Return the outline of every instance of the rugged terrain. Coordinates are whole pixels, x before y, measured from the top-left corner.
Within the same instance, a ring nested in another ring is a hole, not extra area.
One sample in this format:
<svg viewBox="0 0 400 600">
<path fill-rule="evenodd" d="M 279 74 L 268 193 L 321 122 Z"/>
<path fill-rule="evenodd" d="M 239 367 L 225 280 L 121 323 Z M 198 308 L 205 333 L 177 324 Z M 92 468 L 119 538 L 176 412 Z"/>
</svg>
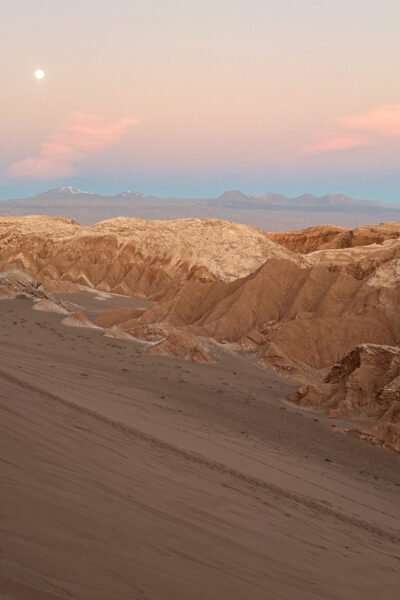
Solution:
<svg viewBox="0 0 400 600">
<path fill-rule="evenodd" d="M 370 245 L 371 244 L 379 244 L 386 240 L 400 238 L 400 227 L 398 222 L 393 223 L 382 223 L 377 225 L 369 226 L 362 225 L 354 229 L 329 225 L 323 226 L 311 227 L 304 229 L 286 232 L 269 232 L 269 238 L 294 252 L 309 253 L 317 250 L 346 248 Z"/>
<path fill-rule="evenodd" d="M 13 268 L 20 269 L 49 285 L 52 281 L 77 283 L 116 293 L 142 296 L 158 300 L 173 296 L 186 279 L 204 281 L 230 281 L 249 274 L 263 264 L 268 257 L 293 256 L 290 252 L 271 241 L 266 234 L 257 228 L 214 220 L 189 219 L 174 221 L 148 221 L 141 219 L 118 218 L 102 222 L 90 227 L 82 227 L 73 221 L 55 217 L 30 216 L 26 217 L 0 217 L 0 270 L 4 271 Z"/>
<path fill-rule="evenodd" d="M 400 418 L 400 347 L 371 344 L 361 344 L 349 352 L 336 364 L 331 368 L 322 383 L 302 387 L 289 398 L 303 406 L 314 406 L 327 408 L 331 417 L 367 417 L 372 422 L 372 426 L 366 427 L 362 432 L 365 438 L 377 443 L 385 444 L 400 452 L 400 438 L 399 434 Z"/>
<path fill-rule="evenodd" d="M 400 342 L 400 319 L 397 308 L 400 300 L 400 224 L 393 223 L 359 227 L 353 230 L 324 227 L 278 234 L 268 234 L 257 228 L 216 220 L 187 219 L 175 221 L 148 221 L 137 219 L 117 218 L 85 228 L 68 219 L 33 217 L 3 217 L 0 221 L 0 270 L 20 269 L 55 291 L 71 291 L 70 286 L 85 285 L 102 291 L 141 297 L 157 303 L 144 310 L 116 309 L 98 316 L 95 325 L 114 329 L 111 335 L 126 335 L 160 344 L 151 352 L 171 354 L 202 361 L 212 360 L 204 340 L 230 346 L 231 350 L 246 354 L 262 366 L 270 365 L 295 380 L 307 384 L 322 382 L 328 369 L 359 345 L 365 343 L 397 347 Z M 387 439 L 381 436 L 379 441 L 397 449 L 398 423 L 394 423 L 396 411 L 384 412 L 393 425 Z M 85 315 L 73 315 L 71 320 L 82 323 Z"/>
</svg>

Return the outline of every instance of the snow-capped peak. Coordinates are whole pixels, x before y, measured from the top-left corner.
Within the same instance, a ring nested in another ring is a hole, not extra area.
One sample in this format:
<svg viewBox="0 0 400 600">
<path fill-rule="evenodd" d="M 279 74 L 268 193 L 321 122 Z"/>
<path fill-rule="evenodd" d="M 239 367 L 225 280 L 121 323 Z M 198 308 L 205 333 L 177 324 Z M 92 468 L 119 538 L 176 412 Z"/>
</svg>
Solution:
<svg viewBox="0 0 400 600">
<path fill-rule="evenodd" d="M 73 195 L 82 194 L 89 194 L 89 192 L 86 192 L 76 188 L 71 187 L 73 186 L 70 186 L 66 187 L 62 187 L 57 190 L 57 191 L 67 193 L 69 193 Z"/>
</svg>

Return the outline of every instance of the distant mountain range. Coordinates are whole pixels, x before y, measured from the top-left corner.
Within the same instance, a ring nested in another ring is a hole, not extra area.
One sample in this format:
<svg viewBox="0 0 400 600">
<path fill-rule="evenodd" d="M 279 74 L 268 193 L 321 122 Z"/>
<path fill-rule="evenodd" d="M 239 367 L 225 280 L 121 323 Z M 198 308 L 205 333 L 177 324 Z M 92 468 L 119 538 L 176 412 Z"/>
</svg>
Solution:
<svg viewBox="0 0 400 600">
<path fill-rule="evenodd" d="M 36 214 L 64 216 L 75 220 L 83 225 L 90 225 L 96 222 L 120 216 L 136 217 L 150 219 L 207 218 L 215 218 L 253 225 L 269 231 L 295 229 L 314 225 L 329 224 L 353 227 L 362 224 L 389 221 L 400 221 L 400 205 L 374 201 L 363 201 L 340 194 L 328 194 L 320 198 L 308 193 L 295 198 L 290 198 L 277 193 L 269 192 L 257 195 L 247 195 L 239 191 L 229 191 L 214 199 L 172 198 L 162 198 L 143 194 L 129 190 L 110 196 L 86 192 L 70 187 L 64 187 L 43 192 L 33 197 L 0 201 L 0 215 L 19 215 Z"/>
</svg>

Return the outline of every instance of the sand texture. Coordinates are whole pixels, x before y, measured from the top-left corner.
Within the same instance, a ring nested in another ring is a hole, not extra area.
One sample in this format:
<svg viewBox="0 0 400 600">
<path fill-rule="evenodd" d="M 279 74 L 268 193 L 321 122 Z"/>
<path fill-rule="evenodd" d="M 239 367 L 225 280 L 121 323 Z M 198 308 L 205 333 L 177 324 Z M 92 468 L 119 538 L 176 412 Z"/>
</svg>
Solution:
<svg viewBox="0 0 400 600">
<path fill-rule="evenodd" d="M 269 369 L 262 369 L 222 345 L 220 361 L 202 364 L 148 353 L 147 346 L 134 341 L 106 338 L 102 329 L 64 327 L 61 314 L 33 311 L 31 298 L 3 299 L 0 305 L 0 405 L 1 505 L 0 597 L 15 600 L 128 600 L 144 598 L 154 600 L 291 599 L 308 600 L 394 600 L 399 588 L 399 455 L 340 432 L 329 418 L 283 400 L 299 386 Z M 93 293 L 81 292 L 73 297 L 80 311 L 93 317 Z M 117 297 L 105 299 L 108 310 L 118 308 Z"/>
<path fill-rule="evenodd" d="M 400 243 L 398 223 L 347 229 L 328 226 L 270 236 L 256 228 L 206 218 L 164 222 L 119 218 L 85 228 L 66 218 L 35 217 L 0 217 L 0 598 L 7 600 L 294 600 L 395 600 L 400 588 L 400 378 Z"/>
</svg>

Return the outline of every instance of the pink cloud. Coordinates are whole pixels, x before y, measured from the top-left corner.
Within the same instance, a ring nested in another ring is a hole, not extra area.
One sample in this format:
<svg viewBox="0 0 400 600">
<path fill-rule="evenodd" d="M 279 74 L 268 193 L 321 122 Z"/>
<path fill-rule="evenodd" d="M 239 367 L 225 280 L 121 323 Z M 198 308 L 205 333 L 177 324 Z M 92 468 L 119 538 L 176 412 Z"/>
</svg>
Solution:
<svg viewBox="0 0 400 600">
<path fill-rule="evenodd" d="M 136 119 L 126 118 L 111 122 L 107 122 L 101 117 L 77 113 L 70 116 L 62 126 L 43 141 L 37 155 L 11 164 L 8 171 L 11 176 L 21 177 L 52 178 L 71 175 L 76 172 L 77 164 L 91 155 L 101 151 L 111 144 L 119 141 L 127 132 L 129 128 L 137 123 Z"/>
<path fill-rule="evenodd" d="M 342 118 L 337 121 L 337 131 L 324 139 L 309 146 L 304 149 L 304 154 L 319 154 L 353 148 L 361 146 L 370 145 L 378 142 L 384 138 L 400 136 L 400 105 L 390 105 L 371 110 L 351 117 L 346 117 Z"/>
<path fill-rule="evenodd" d="M 361 130 L 367 132 L 372 132 L 382 136 L 395 136 L 400 135 L 400 105 L 390 105 L 392 106 L 381 107 L 361 114 L 353 117 L 344 118 L 340 121 L 344 127 L 354 130 Z"/>
<path fill-rule="evenodd" d="M 370 142 L 366 139 L 361 137 L 353 136 L 349 136 L 344 135 L 340 136 L 334 136 L 311 145 L 305 148 L 304 153 L 313 155 L 314 154 L 319 154 L 333 151 L 349 149 L 365 145 L 366 145 Z"/>
</svg>

